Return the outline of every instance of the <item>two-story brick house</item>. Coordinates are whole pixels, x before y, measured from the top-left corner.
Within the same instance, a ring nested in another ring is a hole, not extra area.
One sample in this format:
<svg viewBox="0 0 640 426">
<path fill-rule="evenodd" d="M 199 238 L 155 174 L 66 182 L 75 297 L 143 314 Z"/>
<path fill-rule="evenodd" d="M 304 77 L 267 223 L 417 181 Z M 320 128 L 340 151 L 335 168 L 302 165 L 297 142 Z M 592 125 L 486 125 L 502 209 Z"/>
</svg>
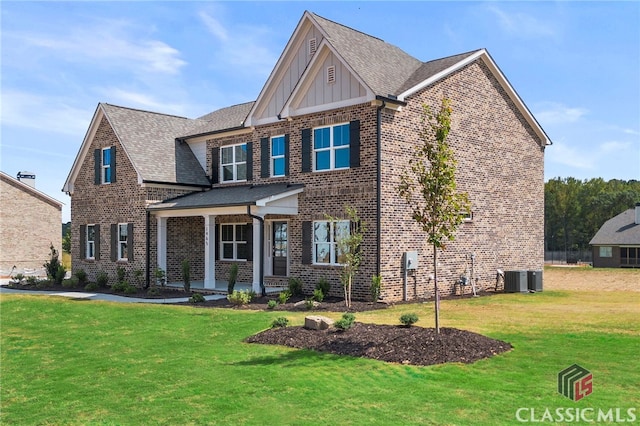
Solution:
<svg viewBox="0 0 640 426">
<path fill-rule="evenodd" d="M 478 50 L 424 63 L 386 42 L 305 11 L 256 101 L 217 110 L 196 120 L 100 104 L 63 190 L 72 196 L 73 249 L 74 269 L 83 268 L 92 275 L 103 269 L 114 276 L 116 266 L 153 272 L 157 266 L 167 271 L 168 281 L 180 281 L 181 260 L 190 260 L 193 280 L 204 281 L 204 288 L 214 288 L 217 280 L 226 280 L 231 263 L 240 264 L 240 281 L 251 282 L 257 291 L 262 283 L 300 277 L 309 292 L 321 277 L 332 282 L 332 294 L 341 294 L 338 277 L 340 258 L 335 239 L 350 228 L 348 221 L 329 222 L 327 215 L 344 218 L 346 204 L 355 207 L 368 228 L 362 246 L 365 259 L 354 286 L 354 297 L 367 298 L 372 274 L 382 275 L 384 300 L 423 297 L 433 290 L 430 247 L 397 191 L 400 174 L 415 150 L 423 103 L 437 108 L 444 96 L 452 100 L 453 114 L 449 139 L 458 160 L 458 189 L 469 192 L 473 213 L 457 232 L 457 237 L 441 257 L 441 288 L 448 292 L 473 257 L 474 273 L 481 283 L 493 283 L 497 269 L 543 269 L 543 158 L 549 139 L 485 49 Z M 420 264 L 406 285 L 402 258 L 406 251 L 418 251 Z"/>
</svg>

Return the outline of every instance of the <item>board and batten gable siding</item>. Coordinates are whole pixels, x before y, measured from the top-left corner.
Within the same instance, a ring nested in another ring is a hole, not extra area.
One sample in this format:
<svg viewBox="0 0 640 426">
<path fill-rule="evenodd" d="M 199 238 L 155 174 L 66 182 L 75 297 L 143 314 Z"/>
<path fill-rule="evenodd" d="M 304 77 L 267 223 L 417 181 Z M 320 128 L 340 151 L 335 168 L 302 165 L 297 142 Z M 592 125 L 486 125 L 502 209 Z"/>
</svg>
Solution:
<svg viewBox="0 0 640 426">
<path fill-rule="evenodd" d="M 413 220 L 405 202 L 398 195 L 399 178 L 419 142 L 417 135 L 423 103 L 437 111 L 444 97 L 451 99 L 452 115 L 452 126 L 448 141 L 454 150 L 457 163 L 456 178 L 459 190 L 468 192 L 472 204 L 473 220 L 462 224 L 456 234 L 456 240 L 439 253 L 439 287 L 444 295 L 453 291 L 455 282 L 471 264 L 470 255 L 474 254 L 475 274 L 483 286 L 491 288 L 495 286 L 496 270 L 542 270 L 544 258 L 543 247 L 544 187 L 544 150 L 540 141 L 517 108 L 481 60 L 476 61 L 410 97 L 407 106 L 400 112 L 384 112 L 382 123 L 382 239 L 381 268 L 384 286 L 383 294 L 386 299 L 397 300 L 402 297 L 403 287 L 401 257 L 404 252 L 418 250 L 420 270 L 411 279 L 409 298 L 433 295 L 432 264 L 432 247 L 427 243 L 425 234 Z"/>
</svg>

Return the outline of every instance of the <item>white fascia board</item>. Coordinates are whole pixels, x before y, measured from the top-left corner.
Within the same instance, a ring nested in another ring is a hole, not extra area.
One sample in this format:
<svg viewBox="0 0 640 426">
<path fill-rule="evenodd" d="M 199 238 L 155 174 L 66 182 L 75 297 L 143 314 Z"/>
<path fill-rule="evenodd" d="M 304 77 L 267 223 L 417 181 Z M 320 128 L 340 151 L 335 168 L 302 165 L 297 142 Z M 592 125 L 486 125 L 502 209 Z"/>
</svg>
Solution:
<svg viewBox="0 0 640 426">
<path fill-rule="evenodd" d="M 233 206 L 209 208 L 177 209 L 171 209 L 169 205 L 167 209 L 149 209 L 148 211 L 153 215 L 157 217 L 192 217 L 212 215 L 214 216 L 221 215 L 245 215 L 247 211 L 245 204 L 240 206 Z"/>
<path fill-rule="evenodd" d="M 375 94 L 371 89 L 353 69 L 349 65 L 344 59 L 328 42 L 325 36 L 308 66 L 301 76 L 299 81 L 289 98 L 285 103 L 280 114 L 281 118 L 287 118 L 296 115 L 306 114 L 312 112 L 318 112 L 335 108 L 354 105 L 375 100 Z M 329 53 L 333 53 L 338 59 L 356 79 L 366 90 L 366 95 L 363 97 L 345 100 L 331 104 L 326 104 L 305 108 L 297 109 L 292 106 L 300 99 L 299 98 L 305 95 L 313 82 L 313 78 L 317 73 L 323 71 L 319 68 Z"/>
<path fill-rule="evenodd" d="M 201 142 L 223 137 L 234 136 L 248 134 L 254 131 L 256 129 L 253 127 L 246 127 L 242 129 L 237 129 L 226 131 L 208 133 L 191 137 L 181 137 L 180 139 L 185 141 L 187 144 Z"/>
<path fill-rule="evenodd" d="M 100 103 L 99 103 L 95 111 L 80 148 L 77 154 L 71 169 L 63 187 L 62 191 L 70 195 L 73 193 L 75 180 L 80 170 L 82 163 L 83 163 L 92 141 L 96 133 L 103 116 L 104 116 L 104 111 Z"/>
<path fill-rule="evenodd" d="M 293 197 L 297 205 L 297 197 L 296 195 L 303 192 L 305 188 L 298 188 L 293 190 L 274 195 L 262 199 L 256 200 L 255 205 L 259 207 L 267 206 L 267 205 L 276 201 L 284 199 L 288 197 Z"/>
</svg>

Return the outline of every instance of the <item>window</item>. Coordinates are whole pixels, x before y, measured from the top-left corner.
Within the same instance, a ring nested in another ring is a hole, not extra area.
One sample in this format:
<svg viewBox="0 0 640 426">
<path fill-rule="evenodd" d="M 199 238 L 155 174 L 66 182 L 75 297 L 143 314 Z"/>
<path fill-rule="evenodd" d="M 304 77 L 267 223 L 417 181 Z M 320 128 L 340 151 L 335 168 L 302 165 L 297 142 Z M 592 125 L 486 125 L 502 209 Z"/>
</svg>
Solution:
<svg viewBox="0 0 640 426">
<path fill-rule="evenodd" d="M 221 158 L 222 178 L 222 182 L 226 182 L 245 181 L 247 178 L 247 144 L 240 144 L 238 145 L 234 145 L 221 147 Z"/>
<path fill-rule="evenodd" d="M 112 152 L 111 148 L 104 148 L 102 150 L 101 173 L 101 183 L 112 183 L 111 163 L 112 165 Z"/>
<path fill-rule="evenodd" d="M 620 247 L 621 262 L 621 266 L 631 266 L 635 267 L 640 266 L 640 247 Z"/>
<path fill-rule="evenodd" d="M 247 224 L 222 224 L 220 227 L 220 233 L 221 237 L 220 246 L 221 259 L 226 260 L 247 260 Z"/>
<path fill-rule="evenodd" d="M 612 247 L 601 246 L 600 248 L 599 246 L 599 253 L 600 257 L 605 257 L 609 258 L 612 257 Z"/>
<path fill-rule="evenodd" d="M 279 136 L 271 138 L 271 176 L 274 177 L 281 176 L 285 176 L 285 136 Z"/>
<path fill-rule="evenodd" d="M 317 128 L 313 130 L 313 149 L 314 171 L 318 171 L 340 169 L 345 169 L 350 167 L 350 128 L 348 123 L 339 125 Z"/>
<path fill-rule="evenodd" d="M 339 265 L 344 263 L 344 255 L 340 250 L 337 243 L 341 239 L 349 236 L 350 232 L 350 221 L 315 221 L 313 224 L 313 264 Z"/>
<path fill-rule="evenodd" d="M 96 238 L 95 225 L 91 224 L 86 226 L 86 236 L 85 249 L 86 247 L 85 258 L 88 259 L 95 259 L 95 240 Z"/>
<path fill-rule="evenodd" d="M 117 245 L 118 253 L 117 260 L 128 260 L 128 224 L 124 223 L 125 224 L 118 224 L 118 241 Z"/>
</svg>

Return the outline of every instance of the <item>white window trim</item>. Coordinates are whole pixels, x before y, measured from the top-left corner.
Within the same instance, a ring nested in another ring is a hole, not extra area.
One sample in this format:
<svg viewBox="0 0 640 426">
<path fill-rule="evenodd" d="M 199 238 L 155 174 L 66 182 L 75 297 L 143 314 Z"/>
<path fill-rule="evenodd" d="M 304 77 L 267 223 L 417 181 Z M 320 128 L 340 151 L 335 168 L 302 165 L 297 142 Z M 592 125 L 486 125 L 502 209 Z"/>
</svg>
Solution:
<svg viewBox="0 0 640 426">
<path fill-rule="evenodd" d="M 335 231 L 335 225 L 338 223 L 348 223 L 348 229 L 350 229 L 350 221 L 348 220 L 331 221 L 327 220 L 320 220 L 318 221 L 313 221 L 312 226 L 312 262 L 314 265 L 333 266 L 341 266 L 345 264 L 337 262 L 337 257 L 338 245 L 337 241 L 334 241 Z M 316 223 L 329 223 L 329 242 L 315 242 L 315 227 Z M 317 262 L 317 244 L 329 244 L 330 248 L 329 258 L 331 262 Z"/>
<path fill-rule="evenodd" d="M 219 174 L 220 172 L 219 181 L 222 183 L 244 182 L 247 180 L 246 177 L 243 179 L 238 179 L 238 165 L 245 164 L 246 167 L 246 160 L 241 162 L 236 161 L 236 153 L 235 147 L 240 146 L 245 146 L 246 148 L 247 143 L 238 143 L 240 144 L 226 145 L 220 147 L 220 153 Z M 232 148 L 233 158 L 231 163 L 223 163 L 223 156 L 222 151 L 226 148 Z M 224 166 L 228 166 L 233 165 L 233 180 L 224 180 Z M 248 171 L 248 169 L 245 173 L 245 176 Z M 246 155 L 249 155 L 248 151 Z"/>
<path fill-rule="evenodd" d="M 282 177 L 287 175 L 285 171 L 281 174 L 276 175 L 275 173 L 274 160 L 278 159 L 282 159 L 286 162 L 286 154 L 284 151 L 281 155 L 273 156 L 273 140 L 277 138 L 282 138 L 284 144 L 285 135 L 278 135 L 270 138 L 270 147 L 269 145 L 270 151 L 270 177 Z M 286 169 L 286 163 L 285 166 Z"/>
<path fill-rule="evenodd" d="M 127 245 L 129 240 L 128 229 L 128 223 L 119 223 L 117 229 L 117 233 L 118 255 L 118 261 L 128 261 L 128 256 L 127 249 L 123 250 L 123 243 Z M 127 232 L 127 240 L 124 241 L 120 240 L 121 232 L 121 227 L 124 227 Z"/>
<path fill-rule="evenodd" d="M 95 260 L 95 224 L 88 224 L 86 225 L 85 234 L 85 259 L 94 260 Z M 90 233 L 89 232 L 89 227 L 93 227 L 94 233 L 94 238 L 93 240 L 89 240 Z M 93 252 L 93 256 L 89 256 L 90 252 Z"/>
<path fill-rule="evenodd" d="M 247 244 L 246 240 L 243 241 L 237 240 L 237 235 L 236 233 L 238 225 L 249 225 L 246 223 L 221 223 L 219 230 L 220 239 L 219 244 L 220 256 L 220 260 L 229 261 L 247 261 L 247 259 L 238 258 L 238 244 Z M 223 241 L 223 234 L 222 227 L 224 226 L 233 226 L 233 241 Z M 233 244 L 233 258 L 224 258 L 224 244 Z M 251 238 L 248 234 L 246 238 Z"/>
<path fill-rule="evenodd" d="M 351 166 L 335 168 L 335 151 L 342 149 L 351 149 L 351 140 L 348 145 L 343 145 L 338 147 L 334 147 L 334 135 L 333 128 L 346 125 L 349 126 L 350 122 L 344 122 L 331 125 L 316 127 L 312 129 L 312 152 L 313 172 L 325 172 L 337 170 L 349 170 Z M 315 131 L 330 127 L 330 143 L 329 147 L 317 149 L 315 147 Z M 316 162 L 316 152 L 330 151 L 330 165 L 328 169 L 318 170 Z"/>
<path fill-rule="evenodd" d="M 112 176 L 109 181 L 106 181 L 106 174 L 108 169 L 110 172 L 111 166 L 111 162 L 113 162 L 111 147 L 107 147 L 109 148 L 102 148 L 101 153 L 101 183 L 104 184 L 110 184 L 112 179 Z M 105 151 L 110 151 L 109 153 L 110 163 L 105 165 L 104 160 L 104 155 Z"/>
</svg>

